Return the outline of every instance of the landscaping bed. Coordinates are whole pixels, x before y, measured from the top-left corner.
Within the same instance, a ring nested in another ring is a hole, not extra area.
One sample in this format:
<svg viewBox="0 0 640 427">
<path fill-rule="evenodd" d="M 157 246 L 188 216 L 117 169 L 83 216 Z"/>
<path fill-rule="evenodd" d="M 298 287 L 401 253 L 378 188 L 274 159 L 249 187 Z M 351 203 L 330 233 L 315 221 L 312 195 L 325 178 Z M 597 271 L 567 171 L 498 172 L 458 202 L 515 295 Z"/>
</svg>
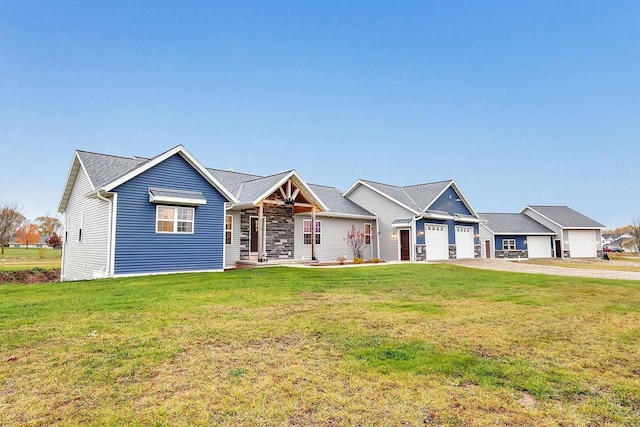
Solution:
<svg viewBox="0 0 640 427">
<path fill-rule="evenodd" d="M 29 270 L 5 271 L 0 271 L 0 284 L 12 283 L 33 284 L 37 283 L 56 282 L 60 280 L 60 269 L 50 269 L 34 268 Z"/>
</svg>

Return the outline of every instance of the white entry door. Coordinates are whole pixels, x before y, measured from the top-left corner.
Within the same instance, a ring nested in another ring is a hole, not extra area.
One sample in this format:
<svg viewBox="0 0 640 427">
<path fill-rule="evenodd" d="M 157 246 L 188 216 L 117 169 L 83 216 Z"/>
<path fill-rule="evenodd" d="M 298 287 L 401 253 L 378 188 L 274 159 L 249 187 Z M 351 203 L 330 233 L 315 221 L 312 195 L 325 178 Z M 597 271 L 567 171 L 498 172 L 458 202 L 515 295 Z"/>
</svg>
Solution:
<svg viewBox="0 0 640 427">
<path fill-rule="evenodd" d="M 445 260 L 449 258 L 448 253 L 448 228 L 446 225 L 438 224 L 425 224 L 425 236 L 426 258 L 428 260 Z"/>
<path fill-rule="evenodd" d="M 470 259 L 474 258 L 474 238 L 473 227 L 459 226 L 455 226 L 456 251 L 456 255 L 457 259 Z"/>
</svg>

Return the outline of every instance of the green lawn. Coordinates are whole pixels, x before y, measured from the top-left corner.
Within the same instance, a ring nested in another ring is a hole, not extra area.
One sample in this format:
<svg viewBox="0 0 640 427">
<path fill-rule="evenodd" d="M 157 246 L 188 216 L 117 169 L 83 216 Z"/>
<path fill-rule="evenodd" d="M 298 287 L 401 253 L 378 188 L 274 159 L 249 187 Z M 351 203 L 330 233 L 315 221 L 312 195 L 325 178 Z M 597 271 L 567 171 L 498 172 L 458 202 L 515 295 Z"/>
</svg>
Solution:
<svg viewBox="0 0 640 427">
<path fill-rule="evenodd" d="M 61 251 L 57 249 L 41 248 L 30 247 L 29 249 L 23 248 L 12 248 L 4 247 L 5 255 L 0 254 L 0 270 L 20 270 L 36 268 L 60 268 L 61 262 Z"/>
<path fill-rule="evenodd" d="M 449 265 L 390 265 L 339 269 L 268 268 L 212 274 L 193 274 L 40 285 L 0 285 L 0 425 L 88 424 L 97 425 L 392 425 L 640 425 L 640 282 L 584 279 L 484 271 Z"/>
</svg>

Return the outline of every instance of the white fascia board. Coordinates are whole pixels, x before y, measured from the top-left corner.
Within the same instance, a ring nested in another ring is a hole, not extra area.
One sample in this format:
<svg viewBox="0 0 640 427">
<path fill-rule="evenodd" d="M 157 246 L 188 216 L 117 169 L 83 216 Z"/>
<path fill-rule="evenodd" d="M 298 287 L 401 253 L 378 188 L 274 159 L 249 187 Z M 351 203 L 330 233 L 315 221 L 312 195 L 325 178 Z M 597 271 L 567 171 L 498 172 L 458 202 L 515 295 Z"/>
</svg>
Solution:
<svg viewBox="0 0 640 427">
<path fill-rule="evenodd" d="M 450 220 L 455 219 L 453 215 L 445 214 L 439 214 L 426 212 L 421 215 L 422 218 L 427 219 L 448 220 Z"/>
<path fill-rule="evenodd" d="M 556 222 L 552 220 L 546 216 L 527 205 L 519 212 L 522 214 L 527 210 L 529 210 L 537 214 L 554 224 L 562 229 L 563 229 L 567 228 L 563 226 Z"/>
<path fill-rule="evenodd" d="M 488 227 L 486 223 L 480 223 L 481 226 L 491 233 L 491 234 L 495 236 L 496 233 L 490 228 Z"/>
<path fill-rule="evenodd" d="M 378 194 L 384 197 L 400 206 L 409 211 L 415 215 L 421 215 L 422 213 L 406 205 L 395 199 L 383 192 L 360 180 L 359 179 L 344 195 L 346 198 L 350 193 L 358 184 L 366 187 Z"/>
<path fill-rule="evenodd" d="M 66 209 L 66 205 L 73 189 L 73 185 L 74 185 L 79 171 L 82 170 L 85 174 L 90 184 L 92 189 L 95 190 L 95 188 L 76 150 L 69 170 L 62 195 L 58 205 L 58 212 L 63 213 Z"/>
<path fill-rule="evenodd" d="M 103 187 L 103 190 L 108 191 L 113 189 L 157 165 L 161 163 L 176 154 L 179 154 L 211 184 L 231 202 L 237 202 L 236 198 L 216 179 L 215 179 L 211 173 L 185 149 L 181 144 L 171 149 L 142 164 L 138 167 Z"/>
<path fill-rule="evenodd" d="M 363 180 L 357 180 L 344 194 L 343 192 L 343 196 L 348 198 L 348 195 L 357 188 L 358 185 L 365 184 L 361 181 Z"/>
<path fill-rule="evenodd" d="M 154 203 L 163 204 L 163 203 L 175 205 L 196 206 L 204 205 L 207 203 L 205 199 L 199 200 L 187 198 L 155 196 L 150 194 L 149 197 L 149 202 Z"/>
<path fill-rule="evenodd" d="M 463 203 L 471 213 L 473 217 L 480 218 L 476 212 L 453 179 L 432 201 L 424 210 L 428 210 L 444 193 L 448 188 L 452 187 Z"/>
<path fill-rule="evenodd" d="M 321 207 L 323 211 L 328 211 L 328 208 L 306 183 L 295 170 L 292 170 L 280 180 L 255 200 L 252 203 L 254 206 L 258 204 L 269 196 L 290 179 L 292 179 L 304 193 L 308 198 L 312 199 L 312 201 Z"/>
<path fill-rule="evenodd" d="M 350 218 L 357 219 L 361 219 L 374 220 L 378 218 L 376 216 L 372 216 L 355 214 L 348 214 L 329 212 L 318 212 L 317 211 L 316 216 L 327 217 L 344 218 L 348 219 Z"/>
</svg>

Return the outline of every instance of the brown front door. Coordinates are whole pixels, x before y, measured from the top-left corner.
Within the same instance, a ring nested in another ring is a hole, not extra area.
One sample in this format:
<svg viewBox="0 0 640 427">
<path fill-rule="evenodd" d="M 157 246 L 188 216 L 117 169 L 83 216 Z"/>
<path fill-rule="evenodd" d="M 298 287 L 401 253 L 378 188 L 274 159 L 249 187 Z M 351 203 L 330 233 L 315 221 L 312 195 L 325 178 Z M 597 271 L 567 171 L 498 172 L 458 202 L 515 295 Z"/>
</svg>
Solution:
<svg viewBox="0 0 640 427">
<path fill-rule="evenodd" d="M 256 217 L 251 217 L 250 220 L 250 252 L 258 252 L 258 218 Z"/>
<path fill-rule="evenodd" d="M 404 261 L 410 260 L 410 257 L 409 230 L 400 230 L 400 259 Z"/>
<path fill-rule="evenodd" d="M 485 240 L 485 257 L 487 258 L 491 258 L 491 245 L 489 240 Z"/>
<path fill-rule="evenodd" d="M 555 240 L 555 257 L 558 258 L 562 258 L 561 240 Z"/>
</svg>

